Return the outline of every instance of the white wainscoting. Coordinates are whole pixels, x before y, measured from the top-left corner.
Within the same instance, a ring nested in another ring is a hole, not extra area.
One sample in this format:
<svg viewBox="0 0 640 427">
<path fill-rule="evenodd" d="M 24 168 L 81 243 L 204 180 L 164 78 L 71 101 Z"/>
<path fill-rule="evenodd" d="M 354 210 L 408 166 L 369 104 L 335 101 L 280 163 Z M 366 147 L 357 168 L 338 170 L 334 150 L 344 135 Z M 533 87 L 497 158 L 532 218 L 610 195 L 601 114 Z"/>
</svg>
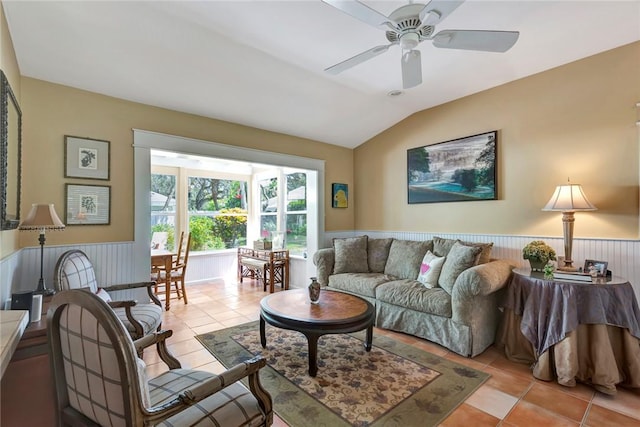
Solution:
<svg viewBox="0 0 640 427">
<path fill-rule="evenodd" d="M 436 236 L 461 240 L 486 243 L 493 242 L 492 258 L 511 260 L 515 264 L 522 267 L 528 267 L 528 261 L 522 259 L 521 250 L 528 243 L 533 240 L 543 240 L 555 249 L 559 255 L 564 254 L 564 243 L 563 238 L 557 238 L 534 236 L 515 236 L 493 235 L 398 232 L 357 231 L 357 232 L 326 232 L 324 247 L 330 247 L 333 238 L 352 237 L 358 235 L 367 235 L 373 238 L 391 237 L 409 240 L 428 240 Z M 592 259 L 608 261 L 608 267 L 614 275 L 626 278 L 633 286 L 636 296 L 640 301 L 640 240 L 588 239 L 574 238 L 573 244 L 572 255 L 574 266 L 580 267 L 585 259 Z"/>
<path fill-rule="evenodd" d="M 133 252 L 135 246 L 133 242 L 108 243 L 62 246 L 45 246 L 43 274 L 47 288 L 53 288 L 53 277 L 55 265 L 59 257 L 67 250 L 78 249 L 86 253 L 93 264 L 99 285 L 106 285 L 147 281 L 150 277 L 135 277 L 133 265 L 135 258 Z M 40 275 L 40 247 L 29 247 L 16 252 L 0 261 L 0 302 L 10 298 L 12 292 L 28 291 L 36 289 Z M 186 280 L 188 284 L 223 278 L 226 282 L 235 282 L 237 278 L 237 252 L 233 250 L 190 254 Z M 290 287 L 302 287 L 308 283 L 307 263 L 312 263 L 311 259 L 297 258 L 291 258 L 290 273 Z M 126 296 L 137 299 L 144 297 L 139 293 L 132 293 Z"/>
<path fill-rule="evenodd" d="M 71 249 L 79 249 L 85 252 L 93 262 L 96 271 L 98 282 L 105 285 L 146 281 L 148 277 L 134 277 L 134 242 L 129 242 L 108 243 L 62 246 L 45 246 L 44 257 L 44 276 L 47 287 L 53 287 L 53 271 L 57 260 L 62 253 Z M 521 258 L 521 248 L 534 239 L 542 239 L 554 248 L 559 254 L 563 254 L 563 239 L 546 237 L 461 234 L 394 232 L 370 232 L 337 232 L 325 233 L 324 247 L 331 246 L 333 238 L 349 237 L 366 234 L 374 238 L 391 237 L 410 240 L 429 240 L 435 235 L 446 238 L 455 238 L 469 241 L 494 243 L 492 254 L 494 258 L 508 259 L 520 266 L 527 266 L 527 262 Z M 579 267 L 585 258 L 609 261 L 609 268 L 615 275 L 627 278 L 633 285 L 636 295 L 640 301 L 640 241 L 604 239 L 574 239 L 573 257 Z M 0 260 L 0 302 L 4 303 L 13 292 L 28 291 L 36 288 L 40 274 L 40 247 L 29 247 L 16 252 Z M 187 282 L 193 283 L 222 278 L 226 281 L 235 282 L 237 273 L 237 259 L 235 250 L 190 255 Z M 307 259 L 297 257 L 291 258 L 290 273 L 290 287 L 295 288 L 305 287 L 309 282 L 309 271 L 314 271 L 311 253 Z"/>
</svg>

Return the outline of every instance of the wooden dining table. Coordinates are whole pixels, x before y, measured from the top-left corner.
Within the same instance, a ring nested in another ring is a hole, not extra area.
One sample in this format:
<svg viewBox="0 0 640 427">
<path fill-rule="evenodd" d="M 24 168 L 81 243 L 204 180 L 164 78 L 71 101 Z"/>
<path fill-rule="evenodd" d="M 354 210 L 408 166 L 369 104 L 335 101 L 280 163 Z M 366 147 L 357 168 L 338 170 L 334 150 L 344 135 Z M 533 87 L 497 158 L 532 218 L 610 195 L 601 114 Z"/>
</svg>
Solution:
<svg viewBox="0 0 640 427">
<path fill-rule="evenodd" d="M 165 287 L 165 310 L 170 311 L 170 284 L 171 274 L 170 274 L 173 262 L 173 258 L 178 254 L 164 249 L 151 249 L 151 266 L 164 266 L 165 276 L 164 281 L 159 273 L 158 276 L 157 283 L 164 283 Z"/>
</svg>

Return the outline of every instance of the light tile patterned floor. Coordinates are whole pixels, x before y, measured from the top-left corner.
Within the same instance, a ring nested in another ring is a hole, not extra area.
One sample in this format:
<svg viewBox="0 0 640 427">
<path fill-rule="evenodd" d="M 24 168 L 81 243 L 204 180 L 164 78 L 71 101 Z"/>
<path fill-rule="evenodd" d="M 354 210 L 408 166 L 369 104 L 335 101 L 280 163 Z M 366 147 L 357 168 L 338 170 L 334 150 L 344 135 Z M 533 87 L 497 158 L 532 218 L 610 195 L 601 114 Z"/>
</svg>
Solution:
<svg viewBox="0 0 640 427">
<path fill-rule="evenodd" d="M 490 373 L 492 377 L 446 419 L 441 425 L 446 427 L 465 426 L 583 426 L 593 427 L 640 426 L 640 390 L 619 389 L 616 397 L 604 395 L 585 385 L 570 388 L 534 379 L 527 366 L 509 361 L 496 349 L 492 347 L 473 359 L 464 358 L 440 346 L 412 336 L 379 329 L 374 329 L 374 346 L 376 335 L 387 335 L 406 343 L 462 364 Z M 170 312 L 165 312 L 163 329 L 172 329 L 174 334 L 169 340 L 171 350 L 185 367 L 205 370 L 216 373 L 222 372 L 225 368 L 192 337 L 199 334 L 229 327 L 258 319 L 259 300 L 266 295 L 258 285 L 251 281 L 246 281 L 242 284 L 226 283 L 221 280 L 187 286 L 189 305 L 173 299 Z M 149 375 L 153 376 L 167 369 L 153 351 L 147 351 L 144 358 L 148 366 Z M 276 415 L 274 426 L 286 426 Z"/>
</svg>

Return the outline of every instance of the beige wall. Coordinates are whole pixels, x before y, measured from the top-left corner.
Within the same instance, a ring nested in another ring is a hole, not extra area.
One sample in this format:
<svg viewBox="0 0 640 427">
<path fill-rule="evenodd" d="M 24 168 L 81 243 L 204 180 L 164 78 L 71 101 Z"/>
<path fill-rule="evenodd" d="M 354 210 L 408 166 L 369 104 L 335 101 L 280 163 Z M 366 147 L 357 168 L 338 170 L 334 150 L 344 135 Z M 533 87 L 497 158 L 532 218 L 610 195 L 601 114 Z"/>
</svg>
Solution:
<svg viewBox="0 0 640 427">
<path fill-rule="evenodd" d="M 11 38 L 3 9 L 0 3 L 0 68 L 4 73 L 19 103 L 21 98 L 20 76 L 17 62 Z M 0 259 L 16 251 L 18 247 L 18 230 L 12 230 L 10 231 L 4 231 L 0 232 Z"/>
<path fill-rule="evenodd" d="M 576 213 L 575 237 L 638 238 L 639 133 L 636 103 L 640 101 L 640 43 L 635 43 L 415 114 L 357 148 L 354 156 L 355 182 L 356 230 L 410 231 L 548 236 L 562 236 L 561 213 L 541 211 L 557 185 L 565 182 L 569 176 L 572 182 L 581 184 L 591 202 L 598 207 L 599 211 Z M 406 163 L 407 149 L 485 132 L 498 129 L 498 201 L 462 202 L 407 205 Z"/>
<path fill-rule="evenodd" d="M 129 241 L 133 239 L 133 218 L 134 214 L 133 191 L 133 128 L 165 133 L 238 146 L 326 160 L 325 169 L 327 198 L 330 198 L 330 182 L 353 183 L 352 169 L 353 151 L 349 149 L 271 132 L 126 101 L 29 78 L 22 78 L 22 106 L 25 123 L 23 134 L 23 189 L 22 214 L 26 214 L 31 203 L 54 203 L 60 216 L 64 215 L 65 183 L 81 183 L 97 185 L 110 185 L 112 202 L 111 226 L 69 226 L 64 231 L 47 233 L 47 244 Z M 64 135 L 82 136 L 110 141 L 111 157 L 111 180 L 104 181 L 64 178 Z M 330 230 L 350 230 L 354 228 L 354 208 L 333 210 L 329 206 L 326 210 L 325 229 Z M 33 246 L 36 241 L 35 234 L 21 233 L 20 246 Z"/>
</svg>

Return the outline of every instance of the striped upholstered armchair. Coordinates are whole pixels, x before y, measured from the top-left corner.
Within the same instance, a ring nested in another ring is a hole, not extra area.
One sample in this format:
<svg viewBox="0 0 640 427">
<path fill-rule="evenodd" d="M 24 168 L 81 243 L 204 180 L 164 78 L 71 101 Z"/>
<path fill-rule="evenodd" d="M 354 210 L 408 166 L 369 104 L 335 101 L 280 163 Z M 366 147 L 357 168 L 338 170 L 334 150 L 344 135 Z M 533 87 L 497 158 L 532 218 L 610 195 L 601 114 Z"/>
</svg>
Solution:
<svg viewBox="0 0 640 427">
<path fill-rule="evenodd" d="M 88 288 L 91 292 L 99 296 L 108 303 L 134 339 L 140 338 L 160 329 L 162 321 L 162 308 L 160 302 L 153 292 L 154 282 L 145 282 L 114 285 L 99 287 L 92 263 L 85 253 L 79 250 L 71 250 L 63 253 L 58 260 L 54 272 L 54 287 L 57 291 Z M 130 300 L 126 301 L 118 300 L 118 293 L 137 288 L 146 288 L 151 303 L 139 303 Z"/>
<path fill-rule="evenodd" d="M 259 369 L 265 365 L 265 360 L 259 357 L 240 363 L 219 375 L 207 372 L 180 368 L 180 364 L 174 359 L 165 360 L 161 351 L 160 356 L 170 369 L 151 380 L 146 377 L 144 361 L 137 356 L 143 348 L 153 344 L 164 346 L 164 340 L 171 335 L 171 331 L 156 332 L 134 342 L 114 313 L 104 301 L 88 290 L 68 290 L 56 294 L 49 307 L 47 316 L 51 363 L 56 393 L 57 426 L 165 426 L 169 427 L 270 426 L 273 420 L 271 396 L 262 387 L 259 380 Z M 249 390 L 239 381 L 247 377 Z"/>
</svg>

